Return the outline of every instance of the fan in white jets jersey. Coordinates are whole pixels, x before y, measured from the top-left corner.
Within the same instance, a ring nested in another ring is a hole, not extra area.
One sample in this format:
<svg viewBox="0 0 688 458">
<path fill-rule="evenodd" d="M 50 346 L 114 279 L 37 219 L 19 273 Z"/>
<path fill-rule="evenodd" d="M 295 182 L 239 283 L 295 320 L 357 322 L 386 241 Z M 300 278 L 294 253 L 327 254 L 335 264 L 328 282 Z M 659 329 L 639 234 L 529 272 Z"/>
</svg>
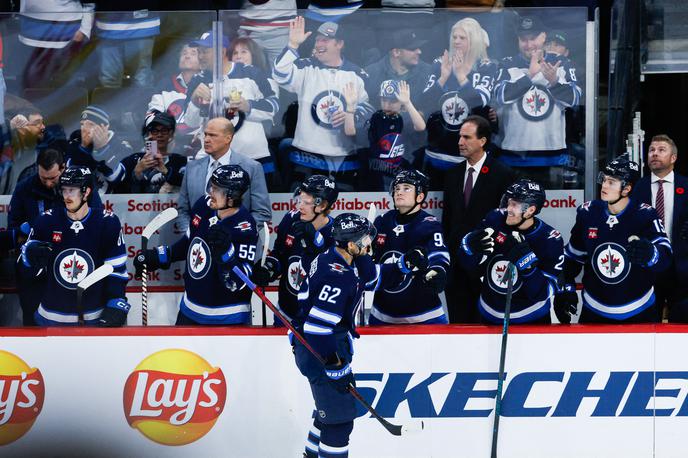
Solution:
<svg viewBox="0 0 688 458">
<path fill-rule="evenodd" d="M 448 320 L 442 306 L 439 295 L 445 287 L 449 262 L 449 253 L 444 243 L 441 225 L 437 219 L 420 208 L 429 190 L 429 177 L 416 170 L 406 170 L 398 173 L 392 183 L 390 189 L 396 208 L 375 219 L 375 226 L 378 232 L 374 245 L 374 256 L 377 263 L 397 263 L 399 259 L 424 253 L 427 257 L 427 263 L 415 263 L 423 271 L 413 275 L 409 272 L 404 272 L 405 278 L 398 284 L 378 289 L 375 295 L 369 321 L 370 325 L 387 324 L 447 324 Z"/>
<path fill-rule="evenodd" d="M 82 315 L 84 323 L 105 326 L 121 326 L 125 324 L 130 305 L 126 302 L 125 289 L 128 279 L 125 262 L 127 258 L 119 219 L 113 213 L 97 208 L 89 208 L 88 198 L 94 191 L 95 180 L 88 167 L 68 167 L 60 177 L 60 189 L 65 205 L 48 210 L 38 217 L 28 240 L 22 247 L 22 266 L 37 277 L 35 287 L 43 288 L 41 302 L 35 314 L 36 323 L 43 326 L 76 325 Z M 85 291 L 81 303 L 81 311 L 76 308 L 78 284 L 102 264 L 110 264 L 115 269 L 111 274 Z"/>
<path fill-rule="evenodd" d="M 463 238 L 459 255 L 464 269 L 482 274 L 483 280 L 478 307 L 484 323 L 503 323 L 507 291 L 506 271 L 510 261 L 516 268 L 513 285 L 510 319 L 511 323 L 550 323 L 551 302 L 556 290 L 564 259 L 562 238 L 559 232 L 535 216 L 541 211 L 546 199 L 545 191 L 539 183 L 525 179 L 520 179 L 508 188 L 502 197 L 499 208 L 488 213 L 478 229 L 468 234 Z"/>
<path fill-rule="evenodd" d="M 197 324 L 212 325 L 248 324 L 250 320 L 250 305 L 251 291 L 231 269 L 236 265 L 250 276 L 258 238 L 255 221 L 241 204 L 241 197 L 250 187 L 249 174 L 238 165 L 224 165 L 217 168 L 211 175 L 209 197 L 201 197 L 191 210 L 191 222 L 185 236 L 171 246 L 162 246 L 142 252 L 134 261 L 137 275 L 141 274 L 144 263 L 151 272 L 159 268 L 167 269 L 172 262 L 186 259 L 186 270 L 184 275 L 185 293 L 182 298 L 176 325 L 192 325 Z"/>
<path fill-rule="evenodd" d="M 656 275 L 667 269 L 671 262 L 672 249 L 661 221 L 653 207 L 628 197 L 640 175 L 638 164 L 628 159 L 627 155 L 623 155 L 609 163 L 599 175 L 598 181 L 602 186 L 600 199 L 586 202 L 578 208 L 575 225 L 572 229 L 570 240 L 565 250 L 566 259 L 564 269 L 566 281 L 570 286 L 583 267 L 583 307 L 579 322 L 631 323 L 656 321 L 658 316 L 655 304 L 654 284 Z M 555 310 L 560 321 L 568 322 L 577 302 L 573 288 L 569 287 L 569 292 L 562 293 L 555 301 Z"/>
</svg>

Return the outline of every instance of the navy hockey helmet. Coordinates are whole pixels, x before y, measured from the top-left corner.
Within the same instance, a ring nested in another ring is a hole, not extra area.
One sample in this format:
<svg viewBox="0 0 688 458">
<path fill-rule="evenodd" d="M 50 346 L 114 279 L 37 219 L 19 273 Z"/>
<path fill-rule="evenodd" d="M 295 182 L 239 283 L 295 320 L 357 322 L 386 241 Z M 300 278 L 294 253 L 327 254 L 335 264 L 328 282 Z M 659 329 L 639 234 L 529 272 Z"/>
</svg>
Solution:
<svg viewBox="0 0 688 458">
<path fill-rule="evenodd" d="M 523 178 L 516 181 L 507 188 L 500 201 L 500 208 L 507 208 L 509 199 L 525 204 L 528 206 L 535 206 L 536 208 L 535 214 L 538 214 L 543 207 L 546 200 L 546 194 L 541 184 L 532 180 Z"/>
<path fill-rule="evenodd" d="M 157 110 L 154 110 L 145 117 L 144 124 L 142 128 L 142 136 L 146 136 L 156 125 L 167 128 L 174 132 L 176 128 L 176 121 L 174 117 L 170 114 L 166 112 L 161 112 Z"/>
<path fill-rule="evenodd" d="M 638 163 L 630 160 L 629 155 L 625 153 L 609 162 L 603 170 L 598 175 L 598 184 L 602 184 L 606 175 L 621 180 L 622 184 L 622 188 L 629 184 L 634 185 L 640 178 L 640 169 Z"/>
<path fill-rule="evenodd" d="M 250 184 L 250 179 L 248 174 L 244 169 L 237 165 L 230 165 L 232 164 L 219 166 L 213 173 L 209 182 L 216 187 L 224 189 L 228 198 L 232 199 L 235 203 L 239 201 L 240 202 L 242 195 L 248 191 Z"/>
<path fill-rule="evenodd" d="M 353 213 L 344 213 L 337 216 L 334 220 L 331 233 L 338 246 L 342 247 L 346 247 L 349 242 L 354 242 L 360 249 L 371 244 L 377 233 L 377 231 L 372 223 L 364 217 Z"/>
<path fill-rule="evenodd" d="M 80 189 L 82 193 L 85 193 L 87 188 L 94 189 L 94 180 L 92 172 L 88 167 L 74 166 L 70 166 L 61 174 L 59 182 L 60 188 L 67 187 L 75 187 Z"/>
<path fill-rule="evenodd" d="M 339 190 L 334 179 L 323 175 L 311 175 L 303 181 L 301 185 L 296 189 L 295 194 L 302 192 L 313 196 L 315 206 L 320 205 L 323 201 L 327 201 L 327 209 L 331 208 L 336 201 L 338 197 Z"/>
<path fill-rule="evenodd" d="M 390 186 L 390 190 L 389 191 L 392 196 L 394 195 L 394 188 L 399 184 L 409 184 L 415 186 L 417 194 L 423 193 L 426 197 L 429 189 L 430 180 L 428 176 L 418 170 L 412 169 L 410 170 L 403 170 L 397 173 Z"/>
</svg>

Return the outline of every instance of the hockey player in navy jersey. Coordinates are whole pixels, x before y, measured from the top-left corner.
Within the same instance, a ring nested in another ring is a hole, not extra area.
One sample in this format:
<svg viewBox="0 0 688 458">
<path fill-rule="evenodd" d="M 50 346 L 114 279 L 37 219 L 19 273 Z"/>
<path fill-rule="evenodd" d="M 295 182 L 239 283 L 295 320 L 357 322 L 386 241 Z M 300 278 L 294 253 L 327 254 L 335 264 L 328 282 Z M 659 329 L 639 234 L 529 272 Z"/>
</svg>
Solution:
<svg viewBox="0 0 688 458">
<path fill-rule="evenodd" d="M 450 257 L 443 240 L 442 227 L 438 220 L 420 208 L 429 191 L 429 177 L 416 170 L 406 170 L 398 173 L 390 186 L 390 193 L 393 198 L 395 209 L 375 219 L 375 226 L 378 234 L 374 244 L 374 259 L 380 263 L 394 263 L 408 250 L 420 247 L 427 253 L 428 265 L 420 275 L 413 275 L 409 272 L 401 283 L 392 287 L 380 289 L 376 292 L 369 320 L 370 325 L 393 324 L 447 324 L 448 320 L 442 306 L 439 294 L 444 290 Z"/>
<path fill-rule="evenodd" d="M 65 325 L 75 325 L 82 319 L 85 324 L 105 326 L 121 326 L 125 324 L 130 305 L 126 302 L 125 289 L 128 279 L 126 268 L 127 256 L 119 219 L 112 213 L 102 209 L 89 207 L 88 198 L 94 191 L 95 180 L 88 167 L 68 167 L 60 177 L 60 189 L 64 202 L 64 207 L 57 207 L 46 211 L 36 219 L 28 240 L 22 248 L 22 263 L 29 273 L 37 277 L 46 276 L 42 298 L 35 315 L 36 324 L 44 326 Z M 77 310 L 77 284 L 103 264 L 112 264 L 114 272 L 85 291 L 81 303 L 81 310 Z"/>
<path fill-rule="evenodd" d="M 241 196 L 249 189 L 250 181 L 248 173 L 237 165 L 224 165 L 217 168 L 211 175 L 209 197 L 201 197 L 191 210 L 191 221 L 186 235 L 171 246 L 161 246 L 146 251 L 137 256 L 134 263 L 139 276 L 144 263 L 151 272 L 159 268 L 167 269 L 172 262 L 186 259 L 186 270 L 184 274 L 185 292 L 180 304 L 176 325 L 215 325 L 248 324 L 251 316 L 250 309 L 251 290 L 231 271 L 234 266 L 238 266 L 250 276 L 256 249 L 257 234 L 255 221 L 241 204 Z"/>
<path fill-rule="evenodd" d="M 353 429 L 353 421 L 357 415 L 356 402 L 353 396 L 348 393 L 348 386 L 355 381 L 350 364 L 353 353 L 353 338 L 357 336 L 354 321 L 358 308 L 363 303 L 363 291 L 398 283 L 404 278 L 403 272 L 409 272 L 426 264 L 427 260 L 420 249 L 414 249 L 404 254 L 396 264 L 376 265 L 368 254 L 376 233 L 373 224 L 363 217 L 349 213 L 337 215 L 332 224 L 332 236 L 336 245 L 317 256 L 309 267 L 299 293 L 299 313 L 294 323 L 297 330 L 302 332 L 307 341 L 326 362 L 324 366 L 297 340 L 293 340 L 296 363 L 302 374 L 308 378 L 315 403 L 314 421 L 309 433 L 304 456 L 308 458 L 327 457 L 348 457 L 349 436 Z"/>
<path fill-rule="evenodd" d="M 632 188 L 640 176 L 638 164 L 628 159 L 627 155 L 622 155 L 609 163 L 599 175 L 598 182 L 602 185 L 600 199 L 586 202 L 578 208 L 575 225 L 572 229 L 570 240 L 565 249 L 564 273 L 568 288 L 555 299 L 555 310 L 560 321 L 568 323 L 578 301 L 573 285 L 577 275 L 583 268 L 583 308 L 578 322 L 631 323 L 656 321 L 658 316 L 655 305 L 654 283 L 656 275 L 665 270 L 670 264 L 672 249 L 662 223 L 653 207 L 628 197 Z"/>
<path fill-rule="evenodd" d="M 279 278 L 279 302 L 281 310 L 292 320 L 297 314 L 297 296 L 301 282 L 314 257 L 334 244 L 331 234 L 333 218 L 328 215 L 338 196 L 338 190 L 334 179 L 321 175 L 312 175 L 304 181 L 297 190 L 297 208 L 285 215 L 276 229 L 277 237 L 270 255 L 266 257 L 265 266 L 258 264 L 254 266 L 252 279 L 256 284 L 264 286 Z M 281 326 L 281 321 L 277 318 L 274 325 Z"/>
<path fill-rule="evenodd" d="M 483 320 L 487 323 L 503 323 L 507 289 L 505 276 L 509 262 L 515 265 L 516 271 L 513 281 L 513 292 L 510 315 L 510 323 L 551 323 L 550 311 L 563 265 L 563 241 L 559 232 L 537 217 L 546 200 L 545 191 L 539 183 L 526 179 L 520 179 L 508 187 L 501 200 L 499 208 L 488 213 L 478 228 L 463 238 L 459 255 L 463 268 L 482 274 L 483 282 L 478 307 Z"/>
</svg>

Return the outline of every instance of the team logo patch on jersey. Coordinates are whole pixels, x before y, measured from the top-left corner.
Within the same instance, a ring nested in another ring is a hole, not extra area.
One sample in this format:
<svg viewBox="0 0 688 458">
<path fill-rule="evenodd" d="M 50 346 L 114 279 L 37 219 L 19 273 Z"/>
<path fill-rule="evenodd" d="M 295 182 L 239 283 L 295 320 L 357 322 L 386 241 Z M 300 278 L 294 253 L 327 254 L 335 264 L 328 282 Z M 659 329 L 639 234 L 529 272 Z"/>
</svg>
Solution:
<svg viewBox="0 0 688 458">
<path fill-rule="evenodd" d="M 463 98 L 459 97 L 457 91 L 450 91 L 442 96 L 440 100 L 441 111 L 443 123 L 448 130 L 455 131 L 459 130 L 460 126 L 470 113 L 470 108 Z"/>
<path fill-rule="evenodd" d="M 190 276 L 194 279 L 202 279 L 208 272 L 211 266 L 210 249 L 204 240 L 199 237 L 194 237 L 190 244 L 187 254 L 187 270 Z"/>
<path fill-rule="evenodd" d="M 314 122 L 320 126 L 329 129 L 336 129 L 332 124 L 332 118 L 335 113 L 340 110 L 345 111 L 345 101 L 341 93 L 337 91 L 327 90 L 316 95 L 313 100 L 311 107 L 311 112 Z"/>
<path fill-rule="evenodd" d="M 242 231 L 247 231 L 251 229 L 251 223 L 248 221 L 243 221 L 233 227 L 236 229 L 238 229 Z"/>
<path fill-rule="evenodd" d="M 285 245 L 288 247 L 292 247 L 294 243 L 295 238 L 291 235 L 287 235 L 285 239 Z"/>
<path fill-rule="evenodd" d="M 57 281 L 64 287 L 72 290 L 76 289 L 78 283 L 91 273 L 94 269 L 94 262 L 90 254 L 82 249 L 74 248 L 69 248 L 57 255 L 54 262 L 54 275 Z"/>
<path fill-rule="evenodd" d="M 342 265 L 338 263 L 330 263 L 329 266 L 331 270 L 338 273 L 342 273 L 346 271 L 347 269 Z"/>
<path fill-rule="evenodd" d="M 508 286 L 506 276 L 509 261 L 501 255 L 495 255 L 488 265 L 486 278 L 491 289 L 500 294 L 506 295 Z M 519 290 L 522 284 L 519 280 L 520 280 L 517 269 L 514 269 L 513 276 L 513 293 Z"/>
<path fill-rule="evenodd" d="M 300 289 L 301 284 L 303 280 L 306 276 L 306 273 L 302 266 L 301 259 L 299 256 L 291 256 L 288 261 L 287 278 L 287 282 L 288 290 L 294 295 L 296 295 Z"/>
<path fill-rule="evenodd" d="M 376 154 L 379 159 L 390 161 L 396 164 L 400 163 L 405 151 L 404 143 L 401 141 L 401 135 L 397 133 L 387 133 L 380 138 L 377 143 Z"/>
<path fill-rule="evenodd" d="M 378 234 L 375 242 L 378 246 L 382 246 L 385 244 L 386 238 L 386 234 Z"/>
<path fill-rule="evenodd" d="M 413 275 L 405 275 L 403 281 L 399 284 L 389 288 L 385 288 L 384 291 L 390 293 L 399 293 L 403 291 L 408 288 L 414 278 Z M 396 264 L 402 256 L 401 252 L 395 250 L 391 250 L 386 252 L 382 255 L 380 259 L 381 263 L 388 264 Z"/>
<path fill-rule="evenodd" d="M 594 227 L 590 227 L 592 228 L 588 228 L 588 239 L 596 239 L 598 236 L 598 228 Z"/>
<path fill-rule="evenodd" d="M 195 226 L 193 227 L 198 228 L 200 224 L 201 220 L 201 218 L 199 215 L 195 214 L 192 220 L 192 226 Z"/>
<path fill-rule="evenodd" d="M 552 238 L 556 239 L 561 238 L 561 234 L 558 230 L 552 229 L 549 234 L 548 239 Z"/>
<path fill-rule="evenodd" d="M 53 231 L 52 236 L 52 242 L 55 243 L 60 243 L 62 240 L 62 232 L 60 231 Z"/>
<path fill-rule="evenodd" d="M 628 275 L 630 271 L 630 263 L 626 258 L 626 250 L 619 244 L 608 242 L 610 243 L 604 243 L 597 247 L 594 252 L 592 258 L 592 266 L 599 279 L 604 283 L 609 284 L 617 284 L 623 281 Z"/>
<path fill-rule="evenodd" d="M 521 102 L 517 104 L 520 112 L 524 118 L 533 121 L 539 121 L 549 116 L 553 109 L 554 104 L 552 102 L 551 96 L 548 91 L 536 86 L 532 86 L 522 97 Z"/>
</svg>

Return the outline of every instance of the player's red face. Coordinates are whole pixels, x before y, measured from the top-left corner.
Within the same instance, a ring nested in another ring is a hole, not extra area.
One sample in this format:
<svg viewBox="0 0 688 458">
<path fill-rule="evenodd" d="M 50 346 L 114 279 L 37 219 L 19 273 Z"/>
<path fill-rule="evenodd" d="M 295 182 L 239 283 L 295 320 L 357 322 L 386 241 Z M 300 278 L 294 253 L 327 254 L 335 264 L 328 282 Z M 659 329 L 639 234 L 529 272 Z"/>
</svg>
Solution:
<svg viewBox="0 0 688 458">
<path fill-rule="evenodd" d="M 250 51 L 248 47 L 242 44 L 238 44 L 234 49 L 232 55 L 232 62 L 238 62 L 242 63 L 246 65 L 252 65 L 252 56 Z"/>
<path fill-rule="evenodd" d="M 418 200 L 422 199 L 422 194 L 417 197 L 415 186 L 407 183 L 400 183 L 394 187 L 393 196 L 395 206 L 401 213 L 405 213 L 412 209 L 416 204 Z"/>
<path fill-rule="evenodd" d="M 227 207 L 229 199 L 227 198 L 225 190 L 216 186 L 211 184 L 209 192 L 210 200 L 210 208 L 214 210 L 223 209 Z"/>
<path fill-rule="evenodd" d="M 512 199 L 509 199 L 506 209 L 506 225 L 513 226 L 520 225 L 523 221 L 529 208 L 527 204 L 522 203 Z"/>
<path fill-rule="evenodd" d="M 657 174 L 660 173 L 667 173 L 672 170 L 677 158 L 677 154 L 674 154 L 672 146 L 668 143 L 663 141 L 653 141 L 650 145 L 648 152 L 648 165 L 651 171 Z"/>
<path fill-rule="evenodd" d="M 618 200 L 621 196 L 622 189 L 621 188 L 622 182 L 617 178 L 610 176 L 604 175 L 601 180 L 601 200 L 608 202 L 614 202 Z"/>
<path fill-rule="evenodd" d="M 66 207 L 69 212 L 74 212 L 78 210 L 83 198 L 83 196 L 80 188 L 76 187 L 65 187 L 67 186 L 61 188 L 61 193 Z"/>
<path fill-rule="evenodd" d="M 315 212 L 316 208 L 314 199 L 311 195 L 301 192 L 297 198 L 297 208 L 300 213 L 300 219 L 306 221 L 310 221 L 314 218 L 316 214 Z"/>
<path fill-rule="evenodd" d="M 528 34 L 521 35 L 518 37 L 519 45 L 519 49 L 521 53 L 525 58 L 530 59 L 533 53 L 543 50 L 546 38 L 546 34 L 543 32 L 538 35 Z"/>
</svg>

